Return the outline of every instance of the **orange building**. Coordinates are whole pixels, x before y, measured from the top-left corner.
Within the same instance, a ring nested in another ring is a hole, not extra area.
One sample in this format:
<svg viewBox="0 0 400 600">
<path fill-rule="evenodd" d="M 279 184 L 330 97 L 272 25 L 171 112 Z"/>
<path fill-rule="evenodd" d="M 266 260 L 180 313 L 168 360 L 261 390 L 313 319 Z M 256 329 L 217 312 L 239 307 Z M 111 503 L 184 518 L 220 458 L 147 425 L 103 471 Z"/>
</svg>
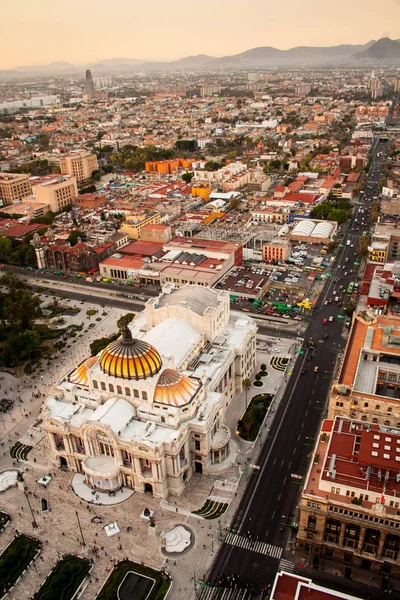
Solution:
<svg viewBox="0 0 400 600">
<path fill-rule="evenodd" d="M 191 159 L 176 158 L 178 159 L 174 159 L 159 161 L 147 161 L 145 164 L 145 168 L 146 172 L 156 172 L 160 174 L 171 174 L 179 168 L 191 168 L 193 160 Z"/>
<path fill-rule="evenodd" d="M 211 191 L 211 187 L 208 185 L 204 184 L 200 184 L 192 187 L 192 197 L 199 197 L 203 199 L 203 201 L 207 201 L 210 197 Z"/>
</svg>

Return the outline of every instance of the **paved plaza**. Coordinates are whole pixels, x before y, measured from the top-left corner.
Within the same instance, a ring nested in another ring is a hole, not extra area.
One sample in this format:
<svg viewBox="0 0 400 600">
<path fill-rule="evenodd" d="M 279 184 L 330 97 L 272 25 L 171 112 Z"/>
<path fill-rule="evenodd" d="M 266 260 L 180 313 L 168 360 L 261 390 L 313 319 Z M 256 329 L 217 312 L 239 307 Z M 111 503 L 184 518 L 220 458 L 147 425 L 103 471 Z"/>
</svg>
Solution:
<svg viewBox="0 0 400 600">
<path fill-rule="evenodd" d="M 258 340 L 257 367 L 251 378 L 252 385 L 261 364 L 266 363 L 268 376 L 263 378 L 263 386 L 248 389 L 247 402 L 258 393 L 270 393 L 276 395 L 256 442 L 245 442 L 236 436 L 236 426 L 245 409 L 246 397 L 245 391 L 232 403 L 227 412 L 227 424 L 232 431 L 231 454 L 228 460 L 214 469 L 212 476 L 194 474 L 181 497 L 164 500 L 154 499 L 151 494 L 119 493 L 110 504 L 88 491 L 87 495 L 75 493 L 73 489 L 73 473 L 61 471 L 54 465 L 48 444 L 37 422 L 43 400 L 59 377 L 90 354 L 89 345 L 92 340 L 116 332 L 116 322 L 123 311 L 107 307 L 102 311 L 97 306 L 65 300 L 62 304 L 81 308 L 80 313 L 73 317 L 65 317 L 66 324 L 84 324 L 83 336 L 70 340 L 71 347 L 37 375 L 16 379 L 7 373 L 1 373 L 1 393 L 15 400 L 13 411 L 0 417 L 1 469 L 18 468 L 23 475 L 25 490 L 15 486 L 0 494 L 0 509 L 11 515 L 12 521 L 0 535 L 0 551 L 4 549 L 15 534 L 15 530 L 36 536 L 44 543 L 41 555 L 13 589 L 11 597 L 20 600 L 25 600 L 34 594 L 60 556 L 66 553 L 76 553 L 93 559 L 93 569 L 82 599 L 94 600 L 115 562 L 125 558 L 159 569 L 163 566 L 172 575 L 173 585 L 170 596 L 174 600 L 186 600 L 194 595 L 196 582 L 205 577 L 215 554 L 235 512 L 246 483 L 250 464 L 256 463 L 260 451 L 295 358 L 296 341 L 283 339 L 263 338 Z M 184 556 L 167 559 L 161 549 L 161 532 L 169 530 L 178 524 L 186 524 L 194 535 L 194 544 Z M 219 519 L 207 520 L 196 516 L 191 512 L 201 509 L 208 498 L 226 501 L 228 510 Z M 12 460 L 8 449 L 18 440 L 34 446 L 26 461 Z M 156 527 L 150 527 L 148 521 L 140 517 L 146 507 L 154 512 Z M 108 537 L 103 527 L 115 521 L 120 529 L 119 535 Z M 44 475 L 50 475 L 52 479 L 46 488 L 37 482 Z M 49 511 L 41 512 L 41 498 L 48 500 Z M 89 318 L 85 312 L 92 308 L 99 312 Z M 82 481 L 77 488 L 82 492 Z M 33 516 L 38 528 L 33 527 Z"/>
</svg>

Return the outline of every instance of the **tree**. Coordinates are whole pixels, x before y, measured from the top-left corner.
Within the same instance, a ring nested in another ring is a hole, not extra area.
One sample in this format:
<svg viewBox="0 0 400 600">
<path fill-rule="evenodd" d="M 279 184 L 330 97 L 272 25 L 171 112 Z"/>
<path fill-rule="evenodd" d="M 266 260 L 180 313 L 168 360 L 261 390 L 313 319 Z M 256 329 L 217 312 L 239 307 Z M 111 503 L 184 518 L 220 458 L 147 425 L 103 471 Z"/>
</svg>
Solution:
<svg viewBox="0 0 400 600">
<path fill-rule="evenodd" d="M 101 173 L 100 170 L 94 170 L 91 174 L 91 180 L 94 182 L 96 182 L 100 181 L 101 177 Z"/>
<path fill-rule="evenodd" d="M 35 223 L 46 224 L 51 224 L 53 221 L 55 217 L 55 213 L 51 211 L 47 211 L 44 215 L 45 216 L 39 216 L 32 219 L 30 221 L 31 224 Z"/>
<path fill-rule="evenodd" d="M 91 356 L 95 356 L 109 344 L 119 338 L 117 337 L 121 334 L 117 333 L 109 337 L 105 337 L 96 339 L 91 342 L 90 346 Z"/>
<path fill-rule="evenodd" d="M 28 356 L 29 360 L 31 360 L 31 354 L 40 344 L 40 337 L 37 331 L 33 330 L 26 330 L 19 335 L 20 342 L 24 349 L 24 353 Z"/>
<path fill-rule="evenodd" d="M 48 150 L 49 146 L 49 137 L 45 134 L 41 134 L 38 136 L 39 150 L 44 151 Z"/>
<path fill-rule="evenodd" d="M 125 313 L 127 314 L 121 316 L 117 321 L 117 325 L 119 332 L 122 332 L 134 318 L 136 314 L 132 313 Z"/>
<path fill-rule="evenodd" d="M 0 314 L 3 326 L 8 325 L 13 333 L 21 333 L 26 330 L 31 330 L 35 319 L 42 314 L 40 307 L 40 301 L 38 296 L 32 294 L 28 286 L 13 273 L 8 273 L 0 278 L 0 284 L 6 288 L 3 300 L 2 310 Z"/>
<path fill-rule="evenodd" d="M 211 160 L 209 161 L 207 161 L 204 167 L 205 170 L 208 171 L 216 171 L 222 167 L 222 164 L 218 162 Z"/>
<path fill-rule="evenodd" d="M 70 242 L 71 246 L 75 246 L 78 242 L 78 238 L 82 238 L 82 233 L 79 229 L 75 229 L 70 233 L 68 237 L 68 241 Z"/>
<path fill-rule="evenodd" d="M 229 204 L 231 209 L 235 209 L 239 207 L 240 203 L 240 199 L 236 198 L 231 198 L 230 202 Z"/>
<path fill-rule="evenodd" d="M 182 180 L 190 184 L 194 175 L 194 173 L 192 172 L 187 172 L 182 175 Z"/>
<path fill-rule="evenodd" d="M 369 245 L 370 245 L 371 240 L 369 235 L 365 235 L 367 236 L 361 236 L 359 240 L 359 246 L 357 250 L 357 254 L 363 255 L 367 254 Z"/>
<path fill-rule="evenodd" d="M 266 364 L 261 364 L 261 371 L 266 371 L 267 369 Z"/>
<path fill-rule="evenodd" d="M 249 378 L 245 378 L 242 383 L 243 387 L 245 391 L 245 404 L 247 410 L 248 404 L 248 391 L 251 387 L 251 382 Z"/>
<path fill-rule="evenodd" d="M 81 194 L 90 193 L 95 193 L 96 191 L 96 187 L 95 183 L 80 189 L 79 192 L 80 196 Z"/>
</svg>

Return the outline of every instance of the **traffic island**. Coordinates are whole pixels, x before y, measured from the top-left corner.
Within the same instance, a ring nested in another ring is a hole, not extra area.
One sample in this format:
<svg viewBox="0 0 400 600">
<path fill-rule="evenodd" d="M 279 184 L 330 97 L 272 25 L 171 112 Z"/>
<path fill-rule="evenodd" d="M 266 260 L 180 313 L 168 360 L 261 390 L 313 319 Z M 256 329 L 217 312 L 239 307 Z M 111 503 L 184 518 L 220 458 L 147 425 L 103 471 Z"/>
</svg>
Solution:
<svg viewBox="0 0 400 600">
<path fill-rule="evenodd" d="M 96 598 L 96 600 L 129 600 L 133 598 L 136 600 L 163 600 L 167 595 L 171 585 L 171 578 L 163 571 L 157 571 L 148 567 L 126 560 L 117 564 L 109 576 Z"/>
<path fill-rule="evenodd" d="M 14 586 L 24 574 L 39 552 L 41 548 L 41 542 L 35 538 L 30 537 L 26 535 L 19 535 L 13 539 L 0 556 L 0 599 L 7 593 L 11 591 Z"/>
<path fill-rule="evenodd" d="M 266 393 L 264 394 L 258 394 L 252 398 L 244 414 L 237 424 L 237 435 L 246 441 L 253 441 L 257 438 L 258 432 L 262 424 L 274 396 L 271 394 Z"/>
<path fill-rule="evenodd" d="M 78 596 L 77 592 L 82 586 L 92 567 L 91 562 L 87 559 L 74 555 L 67 555 L 60 560 L 56 564 L 42 585 L 33 597 L 33 600 L 70 600 Z"/>
</svg>

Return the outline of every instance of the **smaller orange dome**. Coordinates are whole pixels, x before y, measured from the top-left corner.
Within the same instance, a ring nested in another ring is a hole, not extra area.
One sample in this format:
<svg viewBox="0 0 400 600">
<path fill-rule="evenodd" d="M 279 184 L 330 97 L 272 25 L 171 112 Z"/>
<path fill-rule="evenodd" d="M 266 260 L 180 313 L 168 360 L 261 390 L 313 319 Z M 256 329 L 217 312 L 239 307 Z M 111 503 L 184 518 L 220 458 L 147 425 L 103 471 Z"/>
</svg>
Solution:
<svg viewBox="0 0 400 600">
<path fill-rule="evenodd" d="M 165 369 L 161 374 L 157 382 L 154 394 L 154 402 L 174 406 L 182 406 L 189 403 L 199 388 L 199 383 L 180 373 L 172 369 Z"/>
<path fill-rule="evenodd" d="M 95 356 L 89 358 L 84 361 L 71 373 L 70 377 L 70 381 L 75 384 L 88 385 L 88 371 L 97 361 L 99 357 Z"/>
</svg>

